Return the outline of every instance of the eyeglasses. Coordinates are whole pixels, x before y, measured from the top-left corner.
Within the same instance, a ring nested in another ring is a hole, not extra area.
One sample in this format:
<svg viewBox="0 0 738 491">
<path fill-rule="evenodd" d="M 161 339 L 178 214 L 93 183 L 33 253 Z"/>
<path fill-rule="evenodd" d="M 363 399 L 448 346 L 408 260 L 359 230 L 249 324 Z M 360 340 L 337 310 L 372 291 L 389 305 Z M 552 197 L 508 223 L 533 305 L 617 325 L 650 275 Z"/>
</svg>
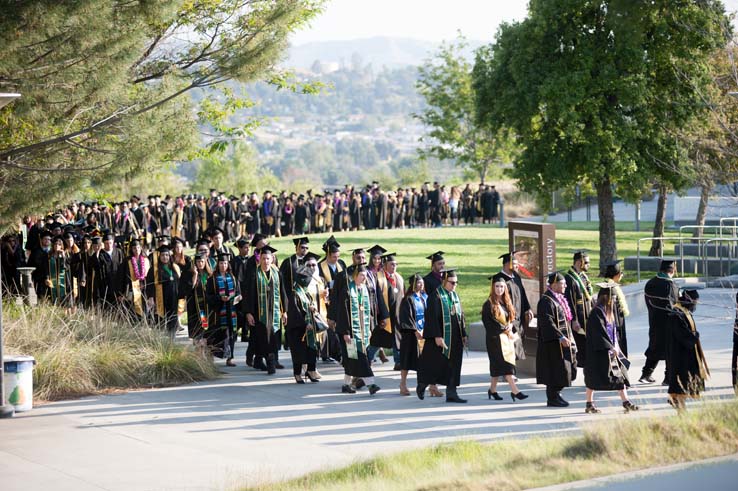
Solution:
<svg viewBox="0 0 738 491">
<path fill-rule="evenodd" d="M 452 281 L 448 280 L 447 282 L 450 284 L 455 285 L 459 282 L 457 281 Z"/>
</svg>

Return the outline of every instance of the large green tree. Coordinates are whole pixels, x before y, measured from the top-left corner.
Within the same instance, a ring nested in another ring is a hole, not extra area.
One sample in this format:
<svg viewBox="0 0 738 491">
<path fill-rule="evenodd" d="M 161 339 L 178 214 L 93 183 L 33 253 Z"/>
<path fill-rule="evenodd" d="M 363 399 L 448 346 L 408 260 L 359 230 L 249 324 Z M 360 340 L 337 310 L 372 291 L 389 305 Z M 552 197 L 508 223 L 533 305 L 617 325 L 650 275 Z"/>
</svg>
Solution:
<svg viewBox="0 0 738 491">
<path fill-rule="evenodd" d="M 140 0 L 42 0 L 28 1 L 0 0 L 0 46 L 0 92 L 21 92 L 23 97 L 0 112 L 0 220 L 6 225 L 24 212 L 44 209 L 68 199 L 71 193 L 95 179 L 119 179 L 142 173 L 163 162 L 189 157 L 199 143 L 198 124 L 211 132 L 210 150 L 223 151 L 227 142 L 249 133 L 250 121 L 234 128 L 226 123 L 230 113 L 249 104 L 228 91 L 224 84 L 231 80 L 246 82 L 262 79 L 280 87 L 297 88 L 292 77 L 276 68 L 291 32 L 299 28 L 322 9 L 323 0 L 179 0 L 163 2 Z M 207 89 L 209 106 L 197 108 L 189 94 L 198 89 Z"/>
<path fill-rule="evenodd" d="M 707 114 L 707 109 L 695 89 L 711 84 L 708 66 L 711 53 L 725 45 L 727 20 L 722 2 L 711 0 L 654 0 L 647 2 L 623 0 L 530 0 L 528 17 L 523 21 L 501 26 L 494 44 L 480 51 L 473 71 L 479 120 L 495 127 L 514 127 L 524 148 L 514 170 L 523 188 L 545 199 L 553 190 L 572 186 L 579 182 L 593 185 L 598 197 L 601 264 L 616 257 L 615 224 L 612 202 L 615 191 L 626 199 L 636 199 L 649 184 L 656 180 L 678 189 L 693 181 L 693 172 L 687 149 L 674 129 L 688 126 Z"/>
<path fill-rule="evenodd" d="M 472 65 L 463 55 L 467 44 L 463 37 L 459 37 L 455 42 L 443 44 L 435 55 L 419 67 L 418 90 L 425 100 L 426 108 L 415 116 L 428 128 L 428 135 L 420 140 L 426 145 L 419 150 L 421 157 L 435 156 L 442 160 L 450 160 L 479 178 L 482 183 L 492 174 L 499 174 L 502 164 L 510 162 L 517 152 L 514 136 L 509 130 L 503 127 L 493 127 L 485 122 L 476 118 L 476 101 L 472 83 Z"/>
</svg>

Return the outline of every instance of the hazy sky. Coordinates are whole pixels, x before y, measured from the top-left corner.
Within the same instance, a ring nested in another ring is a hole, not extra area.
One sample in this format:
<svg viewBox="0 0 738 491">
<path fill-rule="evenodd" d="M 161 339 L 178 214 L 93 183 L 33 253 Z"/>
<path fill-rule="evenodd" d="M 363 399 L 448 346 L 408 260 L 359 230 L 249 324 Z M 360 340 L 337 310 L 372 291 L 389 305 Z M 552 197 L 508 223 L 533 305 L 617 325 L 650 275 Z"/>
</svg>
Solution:
<svg viewBox="0 0 738 491">
<path fill-rule="evenodd" d="M 403 37 L 423 40 L 436 41 L 448 40 L 456 37 L 457 30 L 461 30 L 468 39 L 483 40 L 492 40 L 498 25 L 503 21 L 519 20 L 525 17 L 527 4 L 527 0 L 331 0 L 323 14 L 313 21 L 310 27 L 293 35 L 292 42 L 297 45 L 315 41 L 346 40 L 380 36 Z"/>
<path fill-rule="evenodd" d="M 311 26 L 293 35 L 292 42 L 296 45 L 317 41 L 347 40 L 379 36 L 404 37 L 437 42 L 454 38 L 458 29 L 469 39 L 491 41 L 499 24 L 503 21 L 519 20 L 525 18 L 528 0 L 331 0 L 323 14 L 313 21 Z M 738 0 L 723 0 L 727 10 L 731 12 L 738 10 Z"/>
</svg>

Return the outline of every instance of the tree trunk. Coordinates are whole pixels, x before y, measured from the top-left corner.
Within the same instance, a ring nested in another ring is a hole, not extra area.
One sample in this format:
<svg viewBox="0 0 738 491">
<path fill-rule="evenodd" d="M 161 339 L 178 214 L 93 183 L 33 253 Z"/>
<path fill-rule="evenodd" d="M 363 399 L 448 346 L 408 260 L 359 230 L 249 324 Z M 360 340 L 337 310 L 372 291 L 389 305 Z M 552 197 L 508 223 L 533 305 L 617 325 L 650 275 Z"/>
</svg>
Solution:
<svg viewBox="0 0 738 491">
<path fill-rule="evenodd" d="M 706 214 L 709 197 L 710 193 L 712 189 L 712 184 L 704 183 L 701 187 L 701 191 L 700 200 L 697 212 L 696 219 L 696 226 L 704 226 L 706 218 Z M 693 237 L 703 237 L 703 228 L 698 228 L 694 230 Z"/>
<path fill-rule="evenodd" d="M 659 187 L 659 195 L 655 222 L 653 232 L 653 237 L 663 237 L 665 226 L 667 196 L 667 189 L 665 185 L 661 184 Z M 653 240 L 652 245 L 649 251 L 649 256 L 663 256 L 663 241 L 659 240 Z"/>
<path fill-rule="evenodd" d="M 609 177 L 607 177 L 596 185 L 598 205 L 599 229 L 599 239 L 600 251 L 599 255 L 600 273 L 604 275 L 605 265 L 606 263 L 617 259 L 617 250 L 615 226 L 615 218 L 613 206 L 613 196 L 612 189 Z"/>
</svg>

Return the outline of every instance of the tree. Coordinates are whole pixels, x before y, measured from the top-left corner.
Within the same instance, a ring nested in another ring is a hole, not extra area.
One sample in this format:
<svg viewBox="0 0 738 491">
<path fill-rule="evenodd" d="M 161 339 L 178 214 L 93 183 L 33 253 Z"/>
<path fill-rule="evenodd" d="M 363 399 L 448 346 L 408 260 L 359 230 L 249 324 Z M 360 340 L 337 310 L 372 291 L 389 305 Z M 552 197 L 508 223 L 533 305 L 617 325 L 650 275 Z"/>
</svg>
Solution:
<svg viewBox="0 0 738 491">
<path fill-rule="evenodd" d="M 4 48 L 0 64 L 0 91 L 22 92 L 23 98 L 0 112 L 0 184 L 3 194 L 0 212 L 2 225 L 29 211 L 45 209 L 64 199 L 90 177 L 113 180 L 147 171 L 157 164 L 187 157 L 198 145 L 197 125 L 205 123 L 214 133 L 210 150 L 224 150 L 225 142 L 248 133 L 249 123 L 234 128 L 225 123 L 227 116 L 248 103 L 224 90 L 219 96 L 208 96 L 212 103 L 207 111 L 196 111 L 188 94 L 202 88 L 223 88 L 229 79 L 245 82 L 263 79 L 279 87 L 310 92 L 316 88 L 296 84 L 290 75 L 275 68 L 287 44 L 288 35 L 322 10 L 322 0 L 207 0 L 162 2 L 111 0 L 92 0 L 59 2 L 38 0 L 25 2 L 7 1 L 0 3 L 0 43 Z"/>
<path fill-rule="evenodd" d="M 693 0 L 635 2 L 624 0 L 530 0 L 528 17 L 521 22 L 501 25 L 495 43 L 479 51 L 473 72 L 479 120 L 494 127 L 514 127 L 524 149 L 513 170 L 524 190 L 534 193 L 545 203 L 552 190 L 590 183 L 597 191 L 600 239 L 600 265 L 617 257 L 613 203 L 614 190 L 625 199 L 636 200 L 654 180 L 679 190 L 692 181 L 693 171 L 684 143 L 674 132 L 704 118 L 707 110 L 694 89 L 710 85 L 707 67 L 710 54 L 727 43 L 724 27 L 729 24 L 721 1 Z"/>
<path fill-rule="evenodd" d="M 210 188 L 216 188 L 227 193 L 238 195 L 245 192 L 254 192 L 261 193 L 267 190 L 276 191 L 280 186 L 280 181 L 270 170 L 258 164 L 253 149 L 243 142 L 239 142 L 224 154 L 218 154 L 207 157 L 200 162 L 196 178 L 192 186 L 192 191 L 199 191 Z"/>
<path fill-rule="evenodd" d="M 428 145 L 418 151 L 422 157 L 435 156 L 442 160 L 454 160 L 460 167 L 472 169 L 484 183 L 495 166 L 511 161 L 517 152 L 514 135 L 503 126 L 494 127 L 476 118 L 476 102 L 472 82 L 472 64 L 462 55 L 467 45 L 465 38 L 459 36 L 455 43 L 443 44 L 433 58 L 427 60 L 419 69 L 419 78 L 416 85 L 420 94 L 424 97 L 428 108 L 414 116 L 429 128 L 428 135 L 420 140 Z"/>
</svg>

